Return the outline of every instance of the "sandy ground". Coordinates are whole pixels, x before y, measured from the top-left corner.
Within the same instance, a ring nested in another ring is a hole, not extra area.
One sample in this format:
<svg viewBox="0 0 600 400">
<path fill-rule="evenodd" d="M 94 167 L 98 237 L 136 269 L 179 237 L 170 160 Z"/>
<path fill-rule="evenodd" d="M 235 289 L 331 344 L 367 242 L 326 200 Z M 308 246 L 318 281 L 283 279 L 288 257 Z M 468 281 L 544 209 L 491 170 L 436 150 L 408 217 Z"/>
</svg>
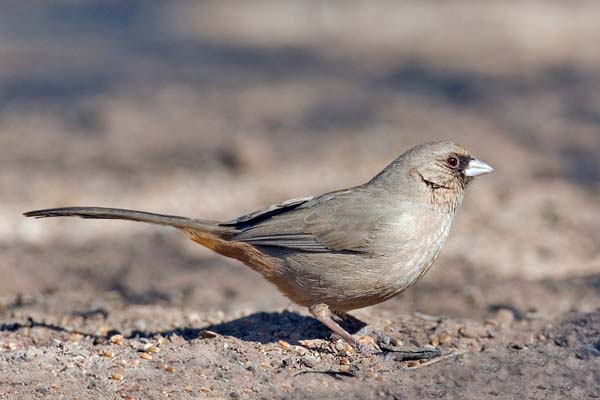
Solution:
<svg viewBox="0 0 600 400">
<path fill-rule="evenodd" d="M 189 399 L 194 398 L 579 399 L 600 397 L 600 58 L 593 45 L 600 37 L 598 2 L 521 1 L 473 3 L 459 0 L 446 2 L 288 2 L 140 2 L 94 4 L 83 2 L 7 2 L 0 6 L 0 219 L 0 398 Z M 329 332 L 245 266 L 211 253 L 168 229 L 114 221 L 26 220 L 20 213 L 31 209 L 72 205 L 114 206 L 213 219 L 228 219 L 282 200 L 314 194 L 363 183 L 409 146 L 432 139 L 453 139 L 496 168 L 495 174 L 481 178 L 470 188 L 445 249 L 431 272 L 416 286 L 384 304 L 352 313 L 369 325 L 357 333 L 406 347 L 433 345 L 443 354 L 426 364 L 398 360 L 393 353 L 360 356 L 329 337 Z"/>
</svg>

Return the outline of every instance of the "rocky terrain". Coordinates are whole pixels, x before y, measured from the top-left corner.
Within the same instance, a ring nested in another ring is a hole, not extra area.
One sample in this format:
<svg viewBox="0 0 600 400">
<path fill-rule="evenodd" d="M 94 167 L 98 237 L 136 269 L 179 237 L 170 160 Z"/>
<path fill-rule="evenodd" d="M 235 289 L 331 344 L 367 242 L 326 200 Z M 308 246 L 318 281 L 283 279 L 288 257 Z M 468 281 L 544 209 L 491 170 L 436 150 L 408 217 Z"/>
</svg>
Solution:
<svg viewBox="0 0 600 400">
<path fill-rule="evenodd" d="M 580 399 L 600 397 L 600 58 L 593 44 L 600 36 L 599 3 L 587 1 L 394 2 L 200 2 L 131 1 L 96 4 L 63 0 L 54 3 L 9 1 L 0 6 L 0 194 L 0 398 L 194 399 L 199 398 Z M 110 206 L 224 220 L 281 201 L 364 183 L 399 154 L 417 143 L 438 139 L 454 139 L 497 169 L 471 186 L 447 244 L 432 271 L 413 288 L 383 304 L 352 313 L 367 324 L 356 334 L 406 348 L 428 345 L 442 354 L 422 363 L 386 351 L 370 355 L 356 354 L 251 270 L 199 247 L 171 229 L 115 221 L 27 220 L 20 214 L 31 209 L 72 205 Z"/>
</svg>

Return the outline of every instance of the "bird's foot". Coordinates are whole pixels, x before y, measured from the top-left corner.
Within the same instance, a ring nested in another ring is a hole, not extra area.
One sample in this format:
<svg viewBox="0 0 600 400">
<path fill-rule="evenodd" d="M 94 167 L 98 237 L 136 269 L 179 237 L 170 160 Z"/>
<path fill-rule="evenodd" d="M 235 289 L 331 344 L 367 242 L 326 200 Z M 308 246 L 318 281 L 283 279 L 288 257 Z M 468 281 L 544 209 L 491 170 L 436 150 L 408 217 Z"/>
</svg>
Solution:
<svg viewBox="0 0 600 400">
<path fill-rule="evenodd" d="M 354 346 L 361 354 L 366 355 L 370 355 L 382 352 L 377 342 L 373 337 L 365 335 L 360 335 L 355 337 L 355 341 Z"/>
<path fill-rule="evenodd" d="M 394 354 L 397 361 L 402 361 L 423 360 L 435 358 L 441 356 L 442 354 L 440 349 L 432 346 L 419 347 L 405 346 L 395 346 L 390 344 L 380 343 L 379 345 L 382 351 L 389 354 Z"/>
<path fill-rule="evenodd" d="M 363 355 L 369 355 L 376 354 L 381 352 L 376 340 L 369 336 L 363 335 L 358 335 L 350 336 L 346 339 L 335 333 L 331 333 L 330 340 L 334 343 L 337 353 L 346 353 L 350 354 L 354 351 Z"/>
</svg>

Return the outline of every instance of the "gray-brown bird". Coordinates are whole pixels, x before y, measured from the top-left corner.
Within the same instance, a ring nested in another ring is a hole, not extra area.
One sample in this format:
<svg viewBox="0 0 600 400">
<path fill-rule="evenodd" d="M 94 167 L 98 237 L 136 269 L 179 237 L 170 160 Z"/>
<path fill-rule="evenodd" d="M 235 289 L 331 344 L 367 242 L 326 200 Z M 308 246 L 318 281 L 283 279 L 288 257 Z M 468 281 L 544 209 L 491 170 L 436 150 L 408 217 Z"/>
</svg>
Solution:
<svg viewBox="0 0 600 400">
<path fill-rule="evenodd" d="M 442 141 L 416 146 L 400 156 L 368 182 L 362 185 L 313 197 L 290 200 L 226 222 L 221 222 L 119 209 L 92 207 L 69 207 L 26 212 L 25 216 L 38 218 L 64 216 L 103 219 L 120 219 L 172 226 L 184 232 L 192 240 L 218 253 L 241 261 L 262 275 L 293 301 L 308 308 L 313 316 L 352 345 L 358 345 L 357 340 L 332 319 L 332 314 L 344 315 L 347 311 L 380 303 L 405 290 L 425 274 L 439 254 L 448 235 L 456 212 L 462 202 L 466 187 L 475 176 L 493 172 L 491 166 L 475 158 L 464 148 L 452 142 Z"/>
</svg>

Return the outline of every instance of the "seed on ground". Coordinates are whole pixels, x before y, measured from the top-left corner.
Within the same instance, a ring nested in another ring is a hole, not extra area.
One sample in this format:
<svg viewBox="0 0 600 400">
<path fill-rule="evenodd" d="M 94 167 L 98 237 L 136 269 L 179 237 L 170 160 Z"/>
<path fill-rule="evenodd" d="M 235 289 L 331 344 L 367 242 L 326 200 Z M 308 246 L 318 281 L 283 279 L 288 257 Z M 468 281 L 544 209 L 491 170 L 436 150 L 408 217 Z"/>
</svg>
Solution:
<svg viewBox="0 0 600 400">
<path fill-rule="evenodd" d="M 408 361 L 407 366 L 410 368 L 412 368 L 420 365 L 420 362 L 417 360 L 410 360 L 412 361 Z"/>
<path fill-rule="evenodd" d="M 151 354 L 150 356 L 150 354 L 145 352 L 140 354 L 140 358 L 144 359 L 145 360 L 152 360 L 153 358 Z"/>
<path fill-rule="evenodd" d="M 346 357 L 342 357 L 340 361 L 340 364 L 343 365 L 350 365 L 350 362 L 348 358 Z"/>
</svg>

